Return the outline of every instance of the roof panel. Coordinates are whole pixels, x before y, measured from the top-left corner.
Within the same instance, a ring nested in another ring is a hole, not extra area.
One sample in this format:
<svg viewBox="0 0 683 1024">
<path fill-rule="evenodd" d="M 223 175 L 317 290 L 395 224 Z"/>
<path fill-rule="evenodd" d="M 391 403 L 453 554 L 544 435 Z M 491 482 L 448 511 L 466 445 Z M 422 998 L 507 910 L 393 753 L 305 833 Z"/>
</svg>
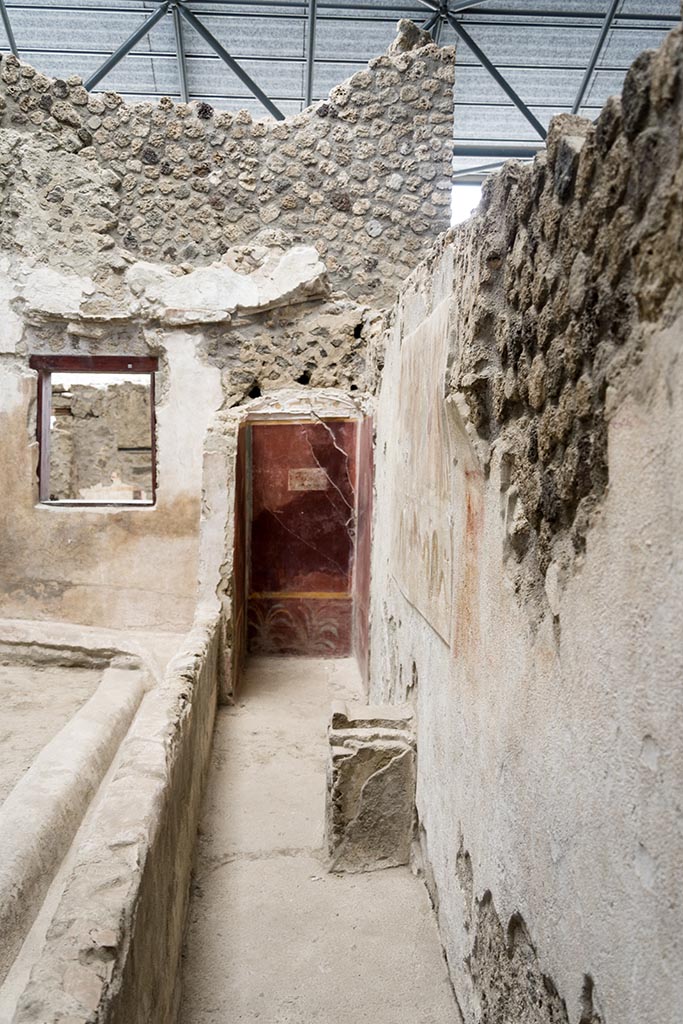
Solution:
<svg viewBox="0 0 683 1024">
<path fill-rule="evenodd" d="M 674 5 L 668 0 L 623 0 L 619 10 L 621 14 L 635 15 L 637 14 L 647 18 L 654 16 L 670 16 L 675 22 L 677 15 Z"/>
<path fill-rule="evenodd" d="M 625 72 L 621 71 L 608 71 L 598 70 L 594 76 L 590 86 L 586 92 L 580 113 L 586 116 L 590 116 L 586 111 L 586 107 L 601 109 L 608 98 L 613 95 L 619 95 L 622 89 Z"/>
<path fill-rule="evenodd" d="M 302 55 L 304 50 L 305 21 L 301 19 L 278 21 L 265 17 L 255 18 L 225 19 L 207 16 L 203 16 L 200 21 L 228 51 L 231 55 L 276 57 Z M 188 23 L 184 21 L 183 28 L 186 52 L 194 54 L 207 54 L 212 52 L 210 48 Z"/>
<path fill-rule="evenodd" d="M 124 12 L 112 9 L 96 16 L 75 10 L 60 11 L 53 8 L 48 10 L 21 10 L 11 13 L 12 26 L 20 51 L 28 49 L 35 53 L 41 50 L 92 53 L 99 55 L 103 59 L 119 47 L 149 16 L 149 12 Z M 152 47 L 161 50 L 175 50 L 173 27 L 171 18 L 165 18 L 155 25 L 139 44 L 138 49 L 148 50 Z M 83 64 L 85 73 L 98 63 L 90 60 L 87 67 Z M 47 70 L 42 64 L 40 70 Z"/>
<path fill-rule="evenodd" d="M 477 13 L 484 13 L 491 10 L 499 11 L 525 13 L 531 9 L 538 10 L 545 10 L 552 14 L 559 12 L 578 14 L 588 13 L 587 14 L 596 17 L 602 17 L 610 0 L 564 0 L 560 3 L 556 3 L 551 0 L 511 0 L 492 0 L 488 3 L 482 3 L 481 7 L 477 9 Z"/>
<path fill-rule="evenodd" d="M 366 61 L 371 58 L 367 54 L 377 55 L 383 53 L 395 37 L 395 24 L 371 21 L 355 21 L 350 19 L 342 23 L 322 20 L 318 25 L 316 39 L 316 56 L 327 58 L 340 58 Z"/>
<path fill-rule="evenodd" d="M 559 26 L 561 31 L 538 26 L 524 27 L 508 23 L 471 25 L 467 22 L 462 22 L 474 41 L 494 64 L 541 64 L 545 66 L 587 65 L 597 37 L 597 28 Z M 456 40 L 455 32 L 449 27 L 442 37 L 442 43 L 454 44 Z M 471 58 L 471 50 L 461 41 L 458 45 L 459 56 Z"/>
<path fill-rule="evenodd" d="M 649 48 L 656 48 L 665 40 L 668 30 L 659 26 L 648 29 L 639 29 L 626 32 L 617 30 L 610 33 L 603 49 L 600 64 L 604 63 L 617 64 L 627 68 L 642 51 Z"/>
<path fill-rule="evenodd" d="M 241 60 L 241 66 L 267 95 L 277 103 L 279 98 L 289 98 L 297 102 L 302 95 L 303 83 L 303 64 L 274 60 L 263 61 Z M 219 97 L 225 94 L 235 97 L 246 97 L 251 95 L 246 86 L 242 84 L 233 72 L 218 58 L 207 57 L 188 61 L 189 82 L 191 94 L 196 97 Z"/>
<path fill-rule="evenodd" d="M 130 12 L 130 11 L 139 12 L 144 10 L 151 13 L 156 5 L 148 0 L 116 0 L 112 3 L 105 0 L 6 0 L 6 7 L 13 19 L 15 11 L 26 10 L 46 10 L 52 13 L 58 13 L 63 10 L 72 10 L 84 12 L 93 12 L 98 14 L 107 13 L 111 10 Z"/>
<path fill-rule="evenodd" d="M 521 67 L 499 67 L 504 77 L 526 103 L 557 106 L 562 107 L 571 105 L 579 87 L 584 73 L 583 67 L 577 65 L 572 69 L 558 68 L 549 73 L 549 68 Z M 502 89 L 481 65 L 462 66 L 456 63 L 454 94 L 456 103 L 469 103 L 473 104 L 510 102 Z"/>
<path fill-rule="evenodd" d="M 127 94 L 131 92 L 146 93 L 148 99 L 167 94 L 169 89 L 177 90 L 177 63 L 175 54 L 169 54 L 165 57 L 156 57 L 152 59 L 149 54 L 139 51 L 129 55 L 107 75 L 92 92 L 112 90 Z M 104 57 L 94 60 L 90 55 L 88 66 L 84 68 L 84 57 L 77 52 L 46 53 L 24 50 L 21 56 L 30 63 L 39 66 L 51 76 L 57 78 L 66 78 L 72 75 L 79 75 L 84 78 L 101 64 Z"/>
<path fill-rule="evenodd" d="M 536 143 L 541 140 L 533 127 L 514 106 L 498 107 L 483 105 L 479 107 L 456 107 L 455 116 L 455 143 L 464 141 L 473 142 L 529 142 Z M 546 128 L 554 112 L 537 107 L 530 110 Z"/>
</svg>

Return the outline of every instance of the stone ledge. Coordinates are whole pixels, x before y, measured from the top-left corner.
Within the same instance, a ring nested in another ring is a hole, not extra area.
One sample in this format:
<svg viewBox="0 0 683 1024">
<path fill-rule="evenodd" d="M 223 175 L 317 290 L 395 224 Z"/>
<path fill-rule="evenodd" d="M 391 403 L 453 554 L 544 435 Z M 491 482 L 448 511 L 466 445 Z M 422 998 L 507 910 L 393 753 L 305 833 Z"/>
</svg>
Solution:
<svg viewBox="0 0 683 1024">
<path fill-rule="evenodd" d="M 128 729 L 145 691 L 144 675 L 140 668 L 106 668 L 97 691 L 40 753 L 31 767 L 14 788 L 0 809 L 0 932 L 3 938 L 0 954 L 0 979 L 4 978 L 33 920 L 43 898 L 123 737 Z"/>
<path fill-rule="evenodd" d="M 72 1024 L 87 1024 L 95 1019 L 102 1024 L 172 1024 L 177 1010 L 177 977 L 199 803 L 208 762 L 221 660 L 222 625 L 218 616 L 196 624 L 182 652 L 170 663 L 163 682 L 148 694 L 118 754 L 115 768 L 81 837 L 73 866 L 48 930 L 42 952 L 18 1001 L 12 1024 L 43 1024 L 47 1020 L 67 1020 Z"/>
</svg>

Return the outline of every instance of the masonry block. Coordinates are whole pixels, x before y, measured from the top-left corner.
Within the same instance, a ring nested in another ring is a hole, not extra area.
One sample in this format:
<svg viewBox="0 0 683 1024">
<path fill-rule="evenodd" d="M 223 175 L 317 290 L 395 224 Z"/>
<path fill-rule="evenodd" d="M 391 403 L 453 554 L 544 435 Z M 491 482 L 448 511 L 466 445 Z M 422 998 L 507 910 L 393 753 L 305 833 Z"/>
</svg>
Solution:
<svg viewBox="0 0 683 1024">
<path fill-rule="evenodd" d="M 329 870 L 337 872 L 358 872 L 408 864 L 414 827 L 415 769 L 415 745 L 412 710 L 409 706 L 371 706 L 338 702 L 333 705 L 331 721 L 328 732 L 330 747 L 327 777 L 326 840 L 330 861 Z"/>
</svg>

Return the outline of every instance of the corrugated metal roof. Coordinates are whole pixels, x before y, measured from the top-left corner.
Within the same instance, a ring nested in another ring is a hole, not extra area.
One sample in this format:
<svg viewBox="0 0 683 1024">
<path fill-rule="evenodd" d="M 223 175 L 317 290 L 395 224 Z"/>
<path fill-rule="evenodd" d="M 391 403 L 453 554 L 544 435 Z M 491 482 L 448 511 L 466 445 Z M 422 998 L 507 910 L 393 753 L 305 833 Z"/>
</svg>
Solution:
<svg viewBox="0 0 683 1024">
<path fill-rule="evenodd" d="M 458 12 L 464 0 L 449 0 L 450 11 L 544 127 L 555 113 L 571 110 L 612 0 L 481 0 Z M 86 80 L 160 5 L 161 0 L 3 0 L 21 58 L 51 76 L 63 78 L 76 73 Z M 184 4 L 221 43 L 284 114 L 296 113 L 305 107 L 310 0 L 254 3 L 229 0 L 183 0 Z M 494 160 L 518 147 L 532 148 L 542 143 L 537 132 L 447 22 L 442 22 L 439 42 L 457 46 L 455 101 L 455 170 L 460 173 Z M 314 101 L 324 98 L 329 90 L 385 50 L 394 37 L 396 21 L 403 16 L 425 24 L 436 0 L 364 0 L 360 1 L 317 2 L 312 91 Z M 679 0 L 619 0 L 580 110 L 593 118 L 609 95 L 620 90 L 628 66 L 643 49 L 658 46 L 680 17 Z M 106 76 L 94 91 L 112 89 L 131 99 L 155 100 L 164 95 L 181 98 L 174 20 L 169 11 Z M 207 100 L 220 109 L 247 109 L 259 117 L 266 114 L 258 100 L 186 21 L 182 23 L 189 98 Z M 0 22 L 0 47 L 6 49 L 5 32 Z"/>
</svg>

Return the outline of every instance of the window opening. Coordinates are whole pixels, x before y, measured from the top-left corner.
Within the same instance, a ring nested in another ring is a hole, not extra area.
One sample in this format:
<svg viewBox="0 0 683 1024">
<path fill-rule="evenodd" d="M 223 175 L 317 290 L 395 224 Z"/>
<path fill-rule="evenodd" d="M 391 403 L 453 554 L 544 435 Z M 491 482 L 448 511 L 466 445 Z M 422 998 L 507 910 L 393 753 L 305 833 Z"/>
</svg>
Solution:
<svg viewBox="0 0 683 1024">
<path fill-rule="evenodd" d="M 30 366 L 39 371 L 38 390 L 39 494 L 41 502 L 62 505 L 154 505 L 156 492 L 155 409 L 155 373 L 158 367 L 157 358 L 100 356 L 31 356 Z"/>
</svg>

